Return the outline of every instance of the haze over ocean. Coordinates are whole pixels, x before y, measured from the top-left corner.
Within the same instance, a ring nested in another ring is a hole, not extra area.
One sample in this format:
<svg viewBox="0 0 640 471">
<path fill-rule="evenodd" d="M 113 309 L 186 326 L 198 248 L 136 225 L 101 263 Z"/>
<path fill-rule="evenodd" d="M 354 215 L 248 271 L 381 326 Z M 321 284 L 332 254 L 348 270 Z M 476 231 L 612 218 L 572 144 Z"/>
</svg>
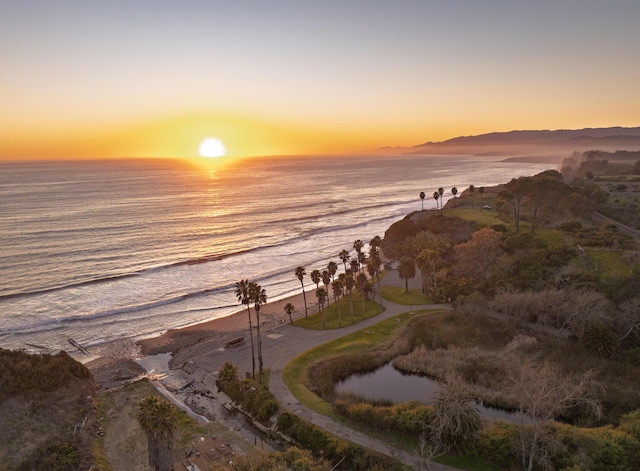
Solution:
<svg viewBox="0 0 640 471">
<path fill-rule="evenodd" d="M 426 192 L 425 209 L 435 207 L 431 194 L 439 187 L 445 188 L 445 198 L 454 185 L 461 192 L 470 185 L 489 186 L 554 167 L 549 164 L 500 162 L 504 157 L 440 156 L 370 156 L 263 158 L 241 160 L 215 170 L 205 170 L 183 161 L 123 159 L 111 161 L 0 163 L 0 348 L 29 348 L 30 344 L 56 350 L 68 348 L 67 338 L 72 338 L 84 345 L 151 334 L 231 314 L 241 309 L 234 296 L 234 282 L 244 278 L 260 282 L 271 300 L 300 292 L 300 285 L 293 271 L 301 264 L 308 271 L 325 268 L 344 249 L 351 250 L 354 239 L 366 242 L 412 211 L 420 210 L 419 191 Z M 316 286 L 307 278 L 307 289 Z"/>
</svg>

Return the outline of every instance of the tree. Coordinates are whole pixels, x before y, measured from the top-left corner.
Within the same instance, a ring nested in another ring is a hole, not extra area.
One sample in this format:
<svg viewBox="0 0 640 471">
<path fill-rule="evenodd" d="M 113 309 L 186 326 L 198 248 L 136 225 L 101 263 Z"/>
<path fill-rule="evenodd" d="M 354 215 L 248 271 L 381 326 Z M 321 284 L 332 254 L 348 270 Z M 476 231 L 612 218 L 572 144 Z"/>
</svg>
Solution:
<svg viewBox="0 0 640 471">
<path fill-rule="evenodd" d="M 496 263 L 503 254 L 501 238 L 497 232 L 490 228 L 482 228 L 474 233 L 470 241 L 460 244 L 455 247 L 456 263 L 456 270 L 461 274 L 472 278 L 483 279 L 487 279 L 490 275 Z"/>
<path fill-rule="evenodd" d="M 600 405 L 595 398 L 596 394 L 602 391 L 602 385 L 591 379 L 592 373 L 572 377 L 545 361 L 541 364 L 530 357 L 520 362 L 515 361 L 511 362 L 510 380 L 509 392 L 517 399 L 519 412 L 525 417 L 520 426 L 520 440 L 519 444 L 522 470 L 532 471 L 535 464 L 548 464 L 548 455 L 542 446 L 546 432 L 545 425 L 551 420 L 567 413 L 572 409 L 579 408 L 584 416 L 599 417 L 601 412 Z"/>
<path fill-rule="evenodd" d="M 441 449 L 448 451 L 464 449 L 474 441 L 481 426 L 480 414 L 474 403 L 474 398 L 468 386 L 460 377 L 452 375 L 442 386 L 432 402 L 434 414 L 430 424 L 431 435 Z"/>
<path fill-rule="evenodd" d="M 305 317 L 309 316 L 308 315 L 306 299 L 306 296 L 304 288 L 304 284 L 303 279 L 306 274 L 304 267 L 300 266 L 298 266 L 295 271 L 295 275 L 299 280 L 301 284 L 305 309 Z"/>
<path fill-rule="evenodd" d="M 330 304 L 329 299 L 330 301 L 329 292 L 329 286 L 332 280 L 328 270 L 323 270 L 321 274 L 321 277 L 326 290 L 327 290 L 327 308 Z"/>
<path fill-rule="evenodd" d="M 375 235 L 369 242 L 370 248 L 380 249 L 382 241 L 381 237 L 379 235 Z"/>
<path fill-rule="evenodd" d="M 433 197 L 436 202 L 436 209 L 438 209 L 438 200 L 440 196 L 440 195 L 437 191 L 433 193 Z"/>
<path fill-rule="evenodd" d="M 478 189 L 481 198 L 481 202 L 480 207 L 482 212 L 483 206 L 483 196 L 485 192 L 485 188 L 484 187 L 480 187 L 479 190 Z"/>
<path fill-rule="evenodd" d="M 235 293 L 238 301 L 247 306 L 248 317 L 249 325 L 249 331 L 251 348 L 252 356 L 252 377 L 256 376 L 255 375 L 255 355 L 253 338 L 252 321 L 251 319 L 250 304 L 252 302 L 250 288 L 250 282 L 247 280 L 241 280 L 235 284 L 236 288 Z"/>
<path fill-rule="evenodd" d="M 327 270 L 333 282 L 335 280 L 335 276 L 337 272 L 338 266 L 336 262 L 332 261 L 330 261 L 327 266 Z"/>
<path fill-rule="evenodd" d="M 398 269 L 398 274 L 400 278 L 405 280 L 405 293 L 409 293 L 408 280 L 414 278 L 416 273 L 415 270 L 415 262 L 413 258 L 404 256 L 400 259 Z"/>
<path fill-rule="evenodd" d="M 336 302 L 338 305 L 338 315 L 339 327 L 341 327 L 341 312 L 340 297 L 342 294 L 342 290 L 343 288 L 342 281 L 339 279 L 332 282 L 332 288 L 333 292 Z"/>
<path fill-rule="evenodd" d="M 440 199 L 440 209 L 443 209 L 443 203 L 442 205 L 444 190 L 444 188 L 440 187 L 439 186 L 438 191 L 437 189 Z"/>
<path fill-rule="evenodd" d="M 420 192 L 419 196 L 421 200 L 422 205 L 421 207 L 421 211 L 425 210 L 424 209 L 424 202 L 425 196 L 426 196 L 424 192 Z"/>
<path fill-rule="evenodd" d="M 469 192 L 471 196 L 472 202 L 472 210 L 474 207 L 474 193 L 475 189 L 474 185 L 470 185 L 469 188 Z"/>
<path fill-rule="evenodd" d="M 262 288 L 259 284 L 252 282 L 249 289 L 250 297 L 251 300 L 254 304 L 254 308 L 256 315 L 257 334 L 259 370 L 259 382 L 262 383 L 263 373 L 263 362 L 261 346 L 260 317 L 260 307 L 267 302 L 266 290 Z"/>
<path fill-rule="evenodd" d="M 375 276 L 377 278 L 378 288 L 378 292 L 380 300 L 380 304 L 382 304 L 381 295 L 381 272 L 380 274 L 381 261 L 379 253 L 379 249 L 371 244 L 369 256 L 367 264 L 367 269 L 373 282 Z"/>
<path fill-rule="evenodd" d="M 456 187 L 452 187 L 451 192 L 454 198 L 455 198 L 458 192 L 457 188 Z"/>
<path fill-rule="evenodd" d="M 364 247 L 364 243 L 359 239 L 358 239 L 354 241 L 353 246 L 354 250 L 358 253 L 360 253 L 361 252 L 363 247 Z"/>
<path fill-rule="evenodd" d="M 363 252 L 358 252 L 357 254 L 359 267 L 361 272 L 363 272 L 366 264 L 367 260 L 366 254 Z"/>
<path fill-rule="evenodd" d="M 637 345 L 640 340 L 640 297 L 635 297 L 626 301 L 620 306 L 620 310 L 616 319 L 616 324 L 617 330 L 621 335 L 618 340 L 621 342 L 628 338 L 634 340 L 633 345 Z"/>
<path fill-rule="evenodd" d="M 357 258 L 356 259 L 352 259 L 350 262 L 350 269 L 354 276 L 355 275 L 360 271 L 360 264 Z"/>
<path fill-rule="evenodd" d="M 443 237 L 424 231 L 415 236 L 411 242 L 414 246 L 413 250 L 420 250 L 415 259 L 415 264 L 421 272 L 423 289 L 426 294 L 431 286 L 435 294 L 438 288 L 437 279 L 437 270 L 445 253 L 449 250 L 450 246 L 449 240 Z"/>
<path fill-rule="evenodd" d="M 359 273 L 356 278 L 356 282 L 361 294 L 362 302 L 362 311 L 363 317 L 365 312 L 365 305 L 367 290 L 368 279 L 364 273 Z"/>
<path fill-rule="evenodd" d="M 520 233 L 520 227 L 522 203 L 523 200 L 530 190 L 531 186 L 531 177 L 522 177 L 517 179 L 513 179 L 508 183 L 504 185 L 504 189 L 498 193 L 497 197 L 500 202 L 497 208 L 508 207 L 515 226 L 515 232 Z"/>
<path fill-rule="evenodd" d="M 290 323 L 293 324 L 292 315 L 292 314 L 295 310 L 295 308 L 293 304 L 291 303 L 287 303 L 284 307 L 284 309 L 285 313 L 289 316 L 290 320 Z"/>
<path fill-rule="evenodd" d="M 322 278 L 322 275 L 320 271 L 321 270 L 315 269 L 311 271 L 310 276 L 312 280 L 316 285 L 316 289 L 320 288 L 319 287 L 319 284 Z"/>
<path fill-rule="evenodd" d="M 344 265 L 344 270 L 346 274 L 347 271 L 347 263 L 350 259 L 350 255 L 348 251 L 343 249 L 340 253 L 339 256 L 340 260 L 342 261 Z"/>
<path fill-rule="evenodd" d="M 355 285 L 355 282 L 352 274 L 350 273 L 345 273 L 344 285 L 346 289 L 349 294 L 350 302 L 351 324 L 353 324 L 353 304 L 352 291 Z"/>
<path fill-rule="evenodd" d="M 146 396 L 139 402 L 136 415 L 136 418 L 141 428 L 147 436 L 149 466 L 156 471 L 173 471 L 173 434 L 176 428 L 178 417 L 175 407 L 170 404 L 166 401 L 160 399 L 156 396 Z"/>
<path fill-rule="evenodd" d="M 325 326 L 324 305 L 324 304 L 327 298 L 328 294 L 325 288 L 320 287 L 316 291 L 316 297 L 318 301 L 318 305 L 319 311 L 322 315 L 322 324 L 324 330 Z"/>
</svg>

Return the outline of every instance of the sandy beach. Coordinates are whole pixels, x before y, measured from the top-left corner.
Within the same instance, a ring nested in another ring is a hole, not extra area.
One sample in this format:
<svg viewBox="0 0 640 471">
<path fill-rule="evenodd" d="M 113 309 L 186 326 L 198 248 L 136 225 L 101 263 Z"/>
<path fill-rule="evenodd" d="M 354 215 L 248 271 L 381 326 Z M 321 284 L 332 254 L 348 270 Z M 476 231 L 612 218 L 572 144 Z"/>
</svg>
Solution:
<svg viewBox="0 0 640 471">
<path fill-rule="evenodd" d="M 111 342 L 95 346 L 90 349 L 91 357 L 78 356 L 77 359 L 84 362 L 90 369 L 103 368 L 117 360 L 131 360 L 146 356 L 164 353 L 171 353 L 176 354 L 198 344 L 208 345 L 212 343 L 223 344 L 242 337 L 248 337 L 248 319 L 246 306 L 238 305 L 238 311 L 231 315 L 214 319 L 187 327 L 168 330 L 160 335 L 139 340 L 126 340 Z M 295 310 L 291 316 L 294 320 L 304 316 L 304 302 L 302 292 L 292 296 L 274 301 L 269 301 L 261 307 L 260 320 L 261 330 L 267 331 L 280 325 L 291 322 L 284 310 L 284 306 L 288 303 L 294 304 Z M 308 313 L 312 314 L 317 307 L 312 290 L 306 292 Z M 255 312 L 252 307 L 251 312 L 253 329 L 255 336 L 256 325 Z"/>
</svg>

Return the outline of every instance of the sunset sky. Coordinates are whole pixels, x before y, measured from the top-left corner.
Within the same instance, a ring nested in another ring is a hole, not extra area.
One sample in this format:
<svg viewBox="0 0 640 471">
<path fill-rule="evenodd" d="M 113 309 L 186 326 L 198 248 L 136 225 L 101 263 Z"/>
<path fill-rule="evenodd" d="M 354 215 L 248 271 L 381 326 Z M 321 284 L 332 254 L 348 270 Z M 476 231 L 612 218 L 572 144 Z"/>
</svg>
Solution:
<svg viewBox="0 0 640 471">
<path fill-rule="evenodd" d="M 549 129 L 640 125 L 640 2 L 636 0 L 500 0 L 402 1 L 352 0 L 226 1 L 115 0 L 98 2 L 83 0 L 0 0 L 0 159 L 142 156 L 185 157 L 197 155 L 199 142 L 208 135 L 222 139 L 230 156 L 357 152 L 381 146 L 407 146 L 459 136 L 518 129 Z"/>
</svg>

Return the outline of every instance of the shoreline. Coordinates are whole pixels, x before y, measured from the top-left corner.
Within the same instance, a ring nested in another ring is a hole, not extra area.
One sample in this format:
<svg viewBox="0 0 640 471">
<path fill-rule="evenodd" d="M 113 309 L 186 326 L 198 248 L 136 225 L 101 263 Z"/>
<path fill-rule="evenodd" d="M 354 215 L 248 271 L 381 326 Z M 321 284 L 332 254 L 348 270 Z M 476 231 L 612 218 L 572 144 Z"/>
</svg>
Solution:
<svg viewBox="0 0 640 471">
<path fill-rule="evenodd" d="M 231 314 L 184 327 L 170 329 L 162 333 L 145 338 L 116 340 L 95 345 L 89 349 L 91 356 L 83 356 L 73 352 L 72 356 L 86 366 L 92 368 L 123 359 L 136 360 L 149 356 L 166 353 L 171 353 L 174 357 L 180 350 L 205 342 L 217 341 L 223 344 L 234 339 L 247 336 L 249 329 L 246 306 L 240 305 L 239 310 Z M 284 306 L 288 303 L 294 304 L 295 310 L 291 315 L 294 321 L 304 316 L 304 301 L 301 289 L 299 293 L 264 304 L 261 309 L 260 320 L 261 330 L 268 331 L 282 324 L 290 323 L 289 317 L 284 310 Z M 317 304 L 310 299 L 312 291 L 304 291 L 307 296 L 307 311 L 312 314 Z M 255 318 L 255 312 L 252 307 L 251 311 L 253 331 L 256 331 Z"/>
</svg>

